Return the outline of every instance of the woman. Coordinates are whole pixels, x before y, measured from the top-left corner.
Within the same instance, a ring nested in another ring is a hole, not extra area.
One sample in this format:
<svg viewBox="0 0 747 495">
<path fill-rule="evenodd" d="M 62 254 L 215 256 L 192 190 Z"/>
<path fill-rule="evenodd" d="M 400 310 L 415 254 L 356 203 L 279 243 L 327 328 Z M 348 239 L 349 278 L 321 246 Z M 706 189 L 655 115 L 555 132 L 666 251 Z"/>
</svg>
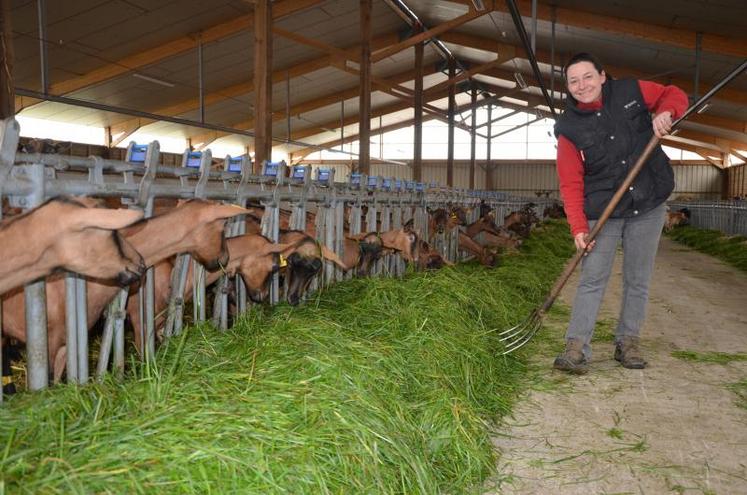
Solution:
<svg viewBox="0 0 747 495">
<path fill-rule="evenodd" d="M 556 124 L 555 133 L 558 139 L 557 164 L 561 196 L 577 250 L 586 249 L 588 234 L 652 136 L 662 137 L 670 131 L 673 120 L 682 115 L 688 106 L 687 95 L 680 89 L 647 81 L 614 80 L 607 75 L 596 58 L 586 52 L 573 55 L 564 68 L 568 91 L 567 108 Z M 650 277 L 665 216 L 665 201 L 674 188 L 673 171 L 663 150 L 657 146 L 591 246 L 582 263 L 582 272 L 566 337 L 566 349 L 554 362 L 554 368 L 573 373 L 586 373 L 591 353 L 590 343 L 599 307 L 609 278 L 618 242 L 623 241 L 623 298 L 615 339 L 614 357 L 626 368 L 643 369 L 646 365 L 639 348 L 639 334 L 645 315 Z"/>
</svg>

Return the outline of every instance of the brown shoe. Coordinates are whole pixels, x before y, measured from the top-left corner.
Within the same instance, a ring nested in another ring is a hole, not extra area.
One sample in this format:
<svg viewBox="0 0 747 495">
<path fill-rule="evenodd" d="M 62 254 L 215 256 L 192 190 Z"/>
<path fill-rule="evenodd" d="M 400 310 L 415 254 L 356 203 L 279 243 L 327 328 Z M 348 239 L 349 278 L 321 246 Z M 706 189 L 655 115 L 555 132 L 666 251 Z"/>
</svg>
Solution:
<svg viewBox="0 0 747 495">
<path fill-rule="evenodd" d="M 621 363 L 623 367 L 631 369 L 646 369 L 647 363 L 642 356 L 639 345 L 639 338 L 637 337 L 624 336 L 618 341 L 616 343 L 614 354 L 614 359 Z"/>
<path fill-rule="evenodd" d="M 586 359 L 582 352 L 583 344 L 580 340 L 574 339 L 569 339 L 566 344 L 565 351 L 555 359 L 553 366 L 556 369 L 574 374 L 585 374 L 588 370 L 588 364 Z"/>
</svg>

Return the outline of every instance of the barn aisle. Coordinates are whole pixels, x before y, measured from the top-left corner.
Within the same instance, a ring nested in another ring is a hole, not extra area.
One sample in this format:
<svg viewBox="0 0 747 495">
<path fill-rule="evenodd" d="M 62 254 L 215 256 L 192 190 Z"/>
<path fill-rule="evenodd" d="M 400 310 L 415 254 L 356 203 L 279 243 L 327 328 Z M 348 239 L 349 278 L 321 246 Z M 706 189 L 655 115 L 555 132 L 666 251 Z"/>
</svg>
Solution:
<svg viewBox="0 0 747 495">
<path fill-rule="evenodd" d="M 621 287 L 621 259 L 619 255 L 600 316 L 590 374 L 573 378 L 551 369 L 552 360 L 561 343 L 568 310 L 577 283 L 574 277 L 561 295 L 562 310 L 549 319 L 546 331 L 553 343 L 540 344 L 541 351 L 533 361 L 539 367 L 537 385 L 516 408 L 514 414 L 493 441 L 500 452 L 498 488 L 488 492 L 525 494 L 658 493 L 697 493 L 714 494 L 747 493 L 747 404 L 738 405 L 738 396 L 728 385 L 747 379 L 747 276 L 713 258 L 663 238 L 660 246 L 643 343 L 650 367 L 644 371 L 622 369 L 612 358 L 612 337 Z M 677 356 L 677 351 L 720 352 L 689 361 Z M 719 358 L 726 363 L 704 362 L 703 357 Z"/>
</svg>

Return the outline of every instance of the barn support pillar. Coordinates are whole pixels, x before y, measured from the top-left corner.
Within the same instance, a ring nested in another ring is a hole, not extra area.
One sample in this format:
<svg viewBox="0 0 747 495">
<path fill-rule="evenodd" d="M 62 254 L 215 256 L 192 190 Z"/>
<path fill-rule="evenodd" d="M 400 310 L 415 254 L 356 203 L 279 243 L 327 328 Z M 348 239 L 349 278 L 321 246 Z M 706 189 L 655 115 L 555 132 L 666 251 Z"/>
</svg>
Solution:
<svg viewBox="0 0 747 495">
<path fill-rule="evenodd" d="M 272 121 L 271 117 L 272 85 L 272 6 L 271 0 L 257 0 L 255 4 L 254 35 L 254 85 L 255 143 L 254 174 L 260 174 L 265 160 L 271 160 L 272 140 Z"/>
<path fill-rule="evenodd" d="M 475 190 L 475 171 L 476 149 L 476 133 L 477 91 L 473 84 L 471 91 L 471 103 L 472 107 L 470 132 L 471 140 L 471 149 L 469 171 L 469 190 Z"/>
<path fill-rule="evenodd" d="M 417 182 L 422 182 L 422 133 L 423 111 L 423 67 L 424 45 L 422 42 L 415 45 L 415 51 L 414 110 L 414 121 L 413 129 L 414 135 L 413 166 L 413 180 Z"/>
<path fill-rule="evenodd" d="M 370 47 L 372 27 L 371 22 L 372 0 L 360 0 L 360 20 L 361 42 L 360 73 L 359 112 L 359 154 L 358 171 L 363 174 L 370 175 L 370 121 L 371 111 L 370 107 L 371 83 L 371 49 Z"/>
<path fill-rule="evenodd" d="M 447 187 L 453 187 L 454 181 L 454 146 L 455 132 L 454 128 L 455 110 L 455 96 L 456 86 L 450 83 L 448 91 L 448 137 L 447 172 Z M 456 62 L 453 57 L 449 59 L 448 68 L 449 79 L 451 80 L 455 77 L 456 69 Z"/>
</svg>

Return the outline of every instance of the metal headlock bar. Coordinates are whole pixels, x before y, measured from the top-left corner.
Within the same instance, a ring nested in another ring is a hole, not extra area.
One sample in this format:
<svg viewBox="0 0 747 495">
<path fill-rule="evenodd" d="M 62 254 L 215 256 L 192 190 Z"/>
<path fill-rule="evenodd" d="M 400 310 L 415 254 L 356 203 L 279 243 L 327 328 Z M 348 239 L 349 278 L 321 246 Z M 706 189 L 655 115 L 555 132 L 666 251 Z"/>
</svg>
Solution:
<svg viewBox="0 0 747 495">
<path fill-rule="evenodd" d="M 293 166 L 287 174 L 285 162 L 263 164 L 261 175 L 251 175 L 251 162 L 248 157 L 226 157 L 220 170 L 211 169 L 212 157 L 209 150 L 201 152 L 185 151 L 180 167 L 159 165 L 159 144 L 155 141 L 146 145 L 130 143 L 125 160 L 112 160 L 99 157 L 78 157 L 37 153 L 16 153 L 20 128 L 14 119 L 5 119 L 0 127 L 0 194 L 8 198 L 11 205 L 28 210 L 53 197 L 64 195 L 120 198 L 123 204 L 144 210 L 146 218 L 152 216 L 154 200 L 158 198 L 184 199 L 201 198 L 232 203 L 245 207 L 249 200 L 264 205 L 261 232 L 276 243 L 279 237 L 281 208 L 290 212 L 289 228 L 305 232 L 307 213 L 316 212 L 315 239 L 342 257 L 344 250 L 345 212 L 348 207 L 348 230 L 352 235 L 364 232 L 363 211 L 366 207 L 365 231 L 383 231 L 400 228 L 410 219 L 414 219 L 415 229 L 423 239 L 428 239 L 428 207 L 464 206 L 473 208 L 472 218 L 476 220 L 476 207 L 483 201 L 499 215 L 503 204 L 513 199 L 501 193 L 441 188 L 412 181 L 352 174 L 347 183 L 335 182 L 334 169 L 317 168 L 312 175 L 311 166 Z M 68 273 L 65 279 L 67 350 L 67 377 L 69 382 L 84 383 L 88 380 L 88 323 L 86 319 L 86 280 L 80 276 Z M 49 385 L 45 284 L 43 280 L 25 286 L 27 328 L 28 388 L 36 391 Z M 110 304 L 95 375 L 100 380 L 110 367 L 118 377 L 124 369 L 124 325 L 128 291 L 123 288 Z M 189 255 L 180 255 L 172 272 L 172 281 L 164 333 L 166 337 L 178 334 L 183 326 L 184 293 L 190 262 Z M 138 296 L 140 304 L 141 354 L 149 360 L 155 352 L 154 276 L 152 267 L 147 270 Z M 206 302 L 204 268 L 194 263 L 194 321 L 204 321 Z M 227 329 L 229 280 L 224 280 L 218 285 L 213 318 L 220 328 Z M 402 276 L 406 267 L 400 255 L 391 255 L 377 262 L 371 273 Z M 324 264 L 323 273 L 312 282 L 312 290 L 343 278 L 343 272 L 330 262 Z M 237 311 L 247 310 L 246 288 L 238 275 L 234 281 Z M 451 261 L 458 261 L 458 229 L 453 229 L 444 255 Z M 226 229 L 228 238 L 246 233 L 246 219 L 242 216 L 229 223 Z M 276 273 L 273 277 L 270 300 L 274 304 L 280 300 L 282 293 Z"/>
</svg>

